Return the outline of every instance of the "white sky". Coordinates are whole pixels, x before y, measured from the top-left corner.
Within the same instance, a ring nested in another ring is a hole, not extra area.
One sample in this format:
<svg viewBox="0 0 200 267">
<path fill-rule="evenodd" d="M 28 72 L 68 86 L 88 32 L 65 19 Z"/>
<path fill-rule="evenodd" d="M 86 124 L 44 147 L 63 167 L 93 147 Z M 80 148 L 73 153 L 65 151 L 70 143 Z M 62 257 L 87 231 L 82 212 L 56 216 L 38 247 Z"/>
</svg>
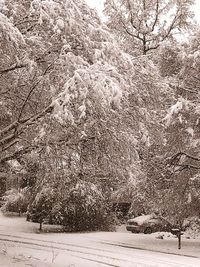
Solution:
<svg viewBox="0 0 200 267">
<path fill-rule="evenodd" d="M 90 7 L 91 6 L 92 8 L 96 8 L 100 15 L 102 14 L 103 7 L 104 5 L 104 1 L 106 0 L 86 0 L 86 1 Z M 195 6 L 191 9 L 193 9 L 195 13 L 195 17 L 199 24 L 200 24 L 200 0 L 196 0 L 195 2 L 196 2 Z"/>
<path fill-rule="evenodd" d="M 102 11 L 104 7 L 104 4 L 105 0 L 85 0 L 88 4 L 90 6 L 93 8 L 96 8 L 100 16 L 101 14 L 102 16 Z"/>
</svg>

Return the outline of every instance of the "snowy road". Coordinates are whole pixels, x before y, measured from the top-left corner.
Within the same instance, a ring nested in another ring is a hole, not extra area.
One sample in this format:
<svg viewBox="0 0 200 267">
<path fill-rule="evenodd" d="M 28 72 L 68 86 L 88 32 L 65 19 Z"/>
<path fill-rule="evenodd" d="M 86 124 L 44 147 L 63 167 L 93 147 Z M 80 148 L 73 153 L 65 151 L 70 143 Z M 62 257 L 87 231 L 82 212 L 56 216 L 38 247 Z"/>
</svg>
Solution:
<svg viewBox="0 0 200 267">
<path fill-rule="evenodd" d="M 191 267 L 196 267 L 200 266 L 200 259 L 191 258 L 182 256 L 170 255 L 156 252 L 152 252 L 118 246 L 114 244 L 106 244 L 102 241 L 95 240 L 90 238 L 91 235 L 83 237 L 75 234 L 73 239 L 65 242 L 55 241 L 55 237 L 50 240 L 48 235 L 36 238 L 22 237 L 15 235 L 0 234 L 0 241 L 7 248 L 7 252 L 9 255 L 9 249 L 11 254 L 15 255 L 17 254 L 29 258 L 33 257 L 43 262 L 50 263 L 54 263 L 55 266 L 85 266 L 83 267 L 92 266 L 105 266 L 148 267 Z"/>
<path fill-rule="evenodd" d="M 59 242 L 59 235 L 37 235 L 37 238 L 32 236 L 31 237 L 25 236 L 0 234 L 0 242 L 3 244 L 4 250 L 7 249 L 7 253 L 16 257 L 21 255 L 24 259 L 33 258 L 38 260 L 38 264 L 42 262 L 50 264 L 54 266 L 65 267 L 70 266 L 85 267 L 100 266 L 149 267 L 200 267 L 200 259 L 174 255 L 165 254 L 157 252 L 152 252 L 120 246 L 113 242 L 113 244 L 106 244 L 103 240 L 105 233 L 99 233 L 100 240 L 96 239 L 92 234 L 78 235 L 80 234 L 71 235 L 71 238 L 64 238 L 62 235 Z"/>
<path fill-rule="evenodd" d="M 0 250 L 2 255 L 11 258 L 10 263 L 0 262 L 0 266 L 7 267 L 7 266 L 20 267 L 30 266 L 35 267 L 44 267 L 48 266 L 61 267 L 104 267 L 108 266 L 125 267 L 200 267 L 200 259 L 193 257 L 187 257 L 133 248 L 133 241 L 137 243 L 144 237 L 127 233 L 108 233 L 102 232 L 96 233 L 68 234 L 56 233 L 52 234 L 48 233 L 34 233 L 33 229 L 35 225 L 22 221 L 22 219 L 14 219 L 15 223 L 13 225 L 13 220 L 0 218 Z M 153 245 L 153 238 L 152 240 L 152 247 Z"/>
</svg>

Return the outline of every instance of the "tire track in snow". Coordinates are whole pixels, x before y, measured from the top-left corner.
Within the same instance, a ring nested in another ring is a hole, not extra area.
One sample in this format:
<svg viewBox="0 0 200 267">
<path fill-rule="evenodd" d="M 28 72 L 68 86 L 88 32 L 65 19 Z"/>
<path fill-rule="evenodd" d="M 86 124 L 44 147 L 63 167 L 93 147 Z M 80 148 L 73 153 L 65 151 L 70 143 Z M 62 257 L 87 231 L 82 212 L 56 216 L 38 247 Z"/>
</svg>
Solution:
<svg viewBox="0 0 200 267">
<path fill-rule="evenodd" d="M 117 246 L 123 248 L 127 253 L 120 253 L 116 252 L 115 256 L 111 255 L 103 255 L 103 253 L 109 253 L 113 254 L 113 250 L 109 250 L 87 247 L 89 246 L 83 246 L 79 245 L 60 242 L 50 241 L 44 240 L 25 237 L 21 237 L 12 235 L 0 234 L 0 236 L 8 237 L 16 239 L 23 239 L 21 240 L 15 240 L 7 238 L 0 238 L 0 240 L 7 242 L 18 243 L 24 245 L 32 245 L 40 248 L 33 248 L 41 250 L 41 248 L 46 249 L 48 252 L 47 248 L 52 250 L 53 249 L 62 251 L 70 253 L 72 256 L 87 260 L 101 264 L 109 266 L 116 267 L 125 266 L 124 263 L 131 264 L 132 267 L 137 266 L 144 266 L 149 267 L 157 265 L 151 265 L 138 261 L 136 257 L 131 260 L 130 258 L 130 254 L 127 254 L 129 249 L 138 250 L 144 250 L 121 244 L 116 244 L 105 242 L 99 242 L 105 244 L 112 246 Z M 153 262 L 157 264 L 162 264 L 162 266 L 180 267 L 181 266 L 179 263 L 158 259 L 155 260 L 152 255 L 151 257 L 146 254 L 144 260 L 149 263 Z M 107 261 L 118 261 L 120 264 L 113 264 Z M 196 267 L 193 265 L 185 265 L 184 263 L 184 267 Z M 125 259 L 119 258 L 120 255 L 124 257 L 127 255 L 128 257 Z M 95 259 L 92 257 L 97 257 L 101 259 L 99 260 Z M 78 254 L 83 254 L 83 256 L 77 255 Z M 100 252 L 102 253 L 96 253 L 96 251 Z M 44 244 L 36 243 L 40 242 Z M 61 246 L 55 246 L 57 245 L 63 245 Z M 74 249 L 70 248 L 73 247 Z"/>
<path fill-rule="evenodd" d="M 109 256 L 101 255 L 103 254 L 98 254 L 90 253 L 86 251 L 81 251 L 75 250 L 59 247 L 54 246 L 50 245 L 44 245 L 31 242 L 22 241 L 16 240 L 4 239 L 0 238 L 0 240 L 7 242 L 16 243 L 18 243 L 24 245 L 32 245 L 36 246 L 36 247 L 32 247 L 22 246 L 24 247 L 38 250 L 49 251 L 50 253 L 50 250 L 47 250 L 47 248 L 52 250 L 53 249 L 60 251 L 59 250 L 66 252 L 71 252 L 71 256 L 90 261 L 96 263 L 101 264 L 107 266 L 115 267 L 128 266 L 126 265 L 133 267 L 143 267 L 141 266 L 148 267 L 153 267 L 157 266 L 155 264 L 151 265 L 146 263 L 143 263 L 134 259 L 134 261 L 133 261 L 126 259 L 126 260 L 119 258 Z M 89 256 L 87 255 L 94 257 L 99 257 L 102 259 L 100 260 L 99 260 L 82 256 L 76 255 L 77 253 Z M 113 264 L 109 262 L 104 261 L 106 260 L 113 261 L 117 261 L 120 263 L 116 264 Z M 70 245 L 66 244 L 64 244 L 68 246 Z M 186 267 L 190 267 L 188 266 L 183 266 Z M 37 247 L 41 247 L 39 248 L 35 248 Z"/>
<path fill-rule="evenodd" d="M 104 258 L 104 260 L 107 259 L 105 260 L 120 261 L 125 263 L 128 261 L 118 258 L 116 258 L 99 254 L 97 254 L 85 251 L 75 250 L 67 248 L 53 246 L 51 245 L 44 245 L 36 243 L 24 241 L 14 240 L 3 238 L 5 239 L 0 238 L 1 241 L 13 243 L 18 243 L 24 245 L 33 245 L 37 247 L 44 248 L 46 248 L 46 250 L 47 251 L 51 251 L 47 249 L 48 248 L 52 250 L 52 249 L 70 252 L 72 252 L 72 256 L 98 263 L 108 266 L 116 267 L 120 267 L 121 265 L 116 264 L 112 264 L 104 261 L 81 256 L 75 255 L 75 253 L 87 255 L 97 257 Z M 38 250 L 45 250 L 43 249 L 36 248 L 31 247 L 24 247 Z M 66 244 L 64 243 L 65 246 L 70 246 L 72 245 Z M 46 241 L 46 242 L 51 243 L 53 243 L 49 241 L 50 242 Z M 99 249 L 94 249 L 99 251 L 100 251 Z M 43 242 L 42 240 L 39 242 Z M 73 246 L 76 247 L 76 245 Z M 82 248 L 84 248 L 83 245 Z M 101 250 L 102 253 L 103 251 Z M 78 245 L 77 247 L 79 247 Z M 87 249 L 89 249 L 88 247 Z M 91 247 L 90 249 L 92 249 Z"/>
<path fill-rule="evenodd" d="M 0 234 L 0 236 L 2 236 L 14 238 L 19 239 L 29 240 L 33 241 L 32 240 L 46 243 L 50 243 L 62 245 L 68 245 L 74 247 L 83 248 L 92 249 L 90 250 L 95 250 L 99 251 L 99 249 L 97 248 L 92 247 L 88 246 L 83 246 L 71 243 L 67 243 L 55 241 L 50 241 L 42 239 L 31 238 L 29 237 L 25 237 L 13 235 L 4 234 Z M 105 250 L 106 249 L 100 251 L 109 252 L 113 252 L 113 250 L 107 250 L 109 249 Z"/>
</svg>

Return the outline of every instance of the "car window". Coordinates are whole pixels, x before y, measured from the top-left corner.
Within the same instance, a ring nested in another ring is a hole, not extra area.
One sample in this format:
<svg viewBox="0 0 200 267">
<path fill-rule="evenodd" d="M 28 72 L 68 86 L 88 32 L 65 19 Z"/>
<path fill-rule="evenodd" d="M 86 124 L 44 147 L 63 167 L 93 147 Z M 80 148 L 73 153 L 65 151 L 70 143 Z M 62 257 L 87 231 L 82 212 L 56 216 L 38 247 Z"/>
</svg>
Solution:
<svg viewBox="0 0 200 267">
<path fill-rule="evenodd" d="M 167 222 L 165 219 L 161 218 L 154 218 L 150 220 L 149 221 L 149 222 L 162 224 L 166 224 Z"/>
</svg>

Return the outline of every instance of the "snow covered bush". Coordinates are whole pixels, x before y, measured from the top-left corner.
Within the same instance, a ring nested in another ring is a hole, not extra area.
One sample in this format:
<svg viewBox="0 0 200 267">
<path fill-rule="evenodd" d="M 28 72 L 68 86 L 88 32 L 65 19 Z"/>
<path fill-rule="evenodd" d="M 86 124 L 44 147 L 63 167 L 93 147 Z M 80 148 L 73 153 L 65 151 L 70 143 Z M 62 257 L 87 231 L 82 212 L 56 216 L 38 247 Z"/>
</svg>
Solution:
<svg viewBox="0 0 200 267">
<path fill-rule="evenodd" d="M 185 220 L 183 225 L 186 230 L 186 231 L 185 235 L 190 237 L 195 238 L 200 236 L 200 218 L 196 216 L 192 217 L 190 217 Z"/>
<path fill-rule="evenodd" d="M 70 189 L 63 202 L 64 206 L 63 220 L 63 224 L 66 231 L 84 231 L 107 230 L 112 230 L 114 222 L 114 216 L 111 211 L 111 207 L 103 194 L 102 190 L 101 190 L 94 184 L 89 182 L 79 181 Z"/>
<path fill-rule="evenodd" d="M 45 186 L 44 186 L 40 192 L 38 192 L 33 202 L 29 205 L 28 210 L 27 219 L 33 221 L 31 222 L 35 222 L 40 223 L 40 230 L 42 230 L 42 225 L 43 223 L 54 224 L 61 224 L 61 219 L 62 217 L 60 211 L 60 207 L 58 202 L 56 202 L 56 192 L 51 187 Z"/>
<path fill-rule="evenodd" d="M 12 189 L 6 192 L 4 196 L 3 195 L 3 199 L 5 202 L 1 209 L 3 213 L 10 212 L 15 212 L 19 213 L 19 215 L 26 212 L 29 202 L 29 196 L 30 196 L 29 192 L 27 188 L 23 188 L 25 189 L 16 190 L 18 189 Z"/>
<path fill-rule="evenodd" d="M 103 193 L 97 186 L 92 183 L 88 182 L 80 181 L 75 184 L 65 191 L 63 195 L 57 190 L 50 187 L 46 186 L 37 194 L 33 203 L 29 206 L 28 213 L 28 219 L 34 222 L 40 223 L 40 229 L 42 229 L 42 223 L 63 225 L 65 231 L 81 231 L 104 230 L 109 230 L 113 229 L 114 217 L 111 212 L 111 207 L 108 202 L 103 195 Z"/>
</svg>

